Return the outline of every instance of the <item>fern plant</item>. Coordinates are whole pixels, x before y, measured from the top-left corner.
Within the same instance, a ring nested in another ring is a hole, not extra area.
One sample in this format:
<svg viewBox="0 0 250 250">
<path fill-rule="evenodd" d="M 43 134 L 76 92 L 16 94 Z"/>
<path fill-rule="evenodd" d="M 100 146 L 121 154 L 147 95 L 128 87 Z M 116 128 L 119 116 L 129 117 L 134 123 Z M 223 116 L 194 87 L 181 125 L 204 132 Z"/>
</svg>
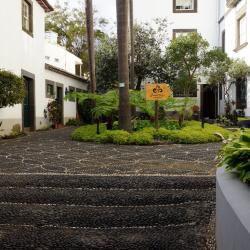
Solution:
<svg viewBox="0 0 250 250">
<path fill-rule="evenodd" d="M 218 167 L 222 167 L 220 166 L 225 166 L 227 170 L 232 171 L 234 171 L 239 174 L 241 181 L 246 182 L 250 182 L 250 134 L 243 133 L 239 138 L 235 139 L 232 140 L 227 143 L 220 152 L 217 158 L 219 161 Z"/>
<path fill-rule="evenodd" d="M 103 116 L 108 117 L 112 116 L 112 114 L 118 111 L 118 95 L 117 91 L 113 90 L 108 92 L 104 94 L 83 93 L 81 92 L 72 92 L 66 95 L 65 99 L 68 100 L 72 98 L 77 99 L 79 103 L 82 103 L 87 100 L 92 100 L 95 104 L 94 108 L 92 108 L 91 112 L 93 116 L 97 123 L 97 134 L 101 133 L 100 132 L 100 120 Z M 112 125 L 112 120 L 111 123 Z"/>
</svg>

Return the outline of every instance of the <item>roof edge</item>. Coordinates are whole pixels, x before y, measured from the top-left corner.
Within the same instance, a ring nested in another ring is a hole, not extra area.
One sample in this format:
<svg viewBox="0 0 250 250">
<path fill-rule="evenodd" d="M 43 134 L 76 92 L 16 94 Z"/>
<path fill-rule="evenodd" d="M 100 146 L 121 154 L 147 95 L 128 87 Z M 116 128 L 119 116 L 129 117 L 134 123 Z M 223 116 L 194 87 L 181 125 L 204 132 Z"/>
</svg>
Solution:
<svg viewBox="0 0 250 250">
<path fill-rule="evenodd" d="M 40 5 L 45 11 L 46 12 L 50 12 L 54 10 L 54 9 L 50 3 L 49 4 L 48 0 L 37 0 L 37 1 Z"/>
<path fill-rule="evenodd" d="M 89 84 L 88 83 L 88 81 L 82 77 L 79 76 L 71 73 L 69 72 L 54 66 L 50 64 L 45 63 L 45 69 L 49 70 L 56 73 L 66 76 L 71 78 L 82 82 L 83 83 Z"/>
</svg>

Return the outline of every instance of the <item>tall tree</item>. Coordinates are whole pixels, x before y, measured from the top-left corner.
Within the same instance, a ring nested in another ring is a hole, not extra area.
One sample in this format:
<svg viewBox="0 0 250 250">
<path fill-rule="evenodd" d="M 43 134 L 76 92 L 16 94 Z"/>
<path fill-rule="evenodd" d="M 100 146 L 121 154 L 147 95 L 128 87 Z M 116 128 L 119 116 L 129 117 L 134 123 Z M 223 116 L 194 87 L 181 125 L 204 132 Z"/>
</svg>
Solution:
<svg viewBox="0 0 250 250">
<path fill-rule="evenodd" d="M 95 51 L 94 46 L 95 40 L 94 33 L 93 14 L 93 7 L 92 0 L 85 0 L 86 8 L 86 23 L 87 31 L 88 51 L 89 63 L 90 83 L 90 91 L 91 93 L 95 93 L 96 91 L 96 81 L 95 62 Z"/>
<path fill-rule="evenodd" d="M 130 12 L 130 45 L 131 50 L 130 53 L 130 88 L 133 89 L 134 89 L 135 85 L 134 87 L 134 15 L 133 0 L 130 0 L 129 6 Z"/>
<path fill-rule="evenodd" d="M 128 53 L 128 26 L 129 0 L 116 0 L 117 14 L 117 24 L 118 46 L 118 66 L 119 88 L 119 128 L 127 131 L 131 131 L 131 114 L 129 100 L 129 76 Z"/>
<path fill-rule="evenodd" d="M 199 33 L 194 32 L 187 35 L 183 35 L 179 37 L 172 40 L 167 50 L 167 54 L 170 60 L 173 64 L 177 66 L 178 70 L 178 76 L 179 84 L 181 84 L 184 92 L 184 96 L 187 97 L 189 96 L 193 88 L 196 88 L 196 84 L 198 77 L 201 72 L 202 67 L 208 67 L 211 62 L 208 56 L 208 52 L 209 44 Z"/>
<path fill-rule="evenodd" d="M 70 8 L 68 4 L 69 0 L 65 0 L 64 5 L 55 5 L 55 11 L 49 13 L 46 17 L 46 31 L 52 31 L 58 34 L 58 43 L 62 46 L 66 47 L 66 49 L 75 55 L 81 58 L 83 62 L 83 73 L 87 73 L 89 71 L 88 64 L 87 34 L 86 25 L 86 17 L 85 13 L 84 6 L 79 4 L 76 8 Z M 95 23 L 95 34 L 97 40 L 103 37 L 102 27 L 108 23 L 104 18 L 94 19 Z"/>
</svg>

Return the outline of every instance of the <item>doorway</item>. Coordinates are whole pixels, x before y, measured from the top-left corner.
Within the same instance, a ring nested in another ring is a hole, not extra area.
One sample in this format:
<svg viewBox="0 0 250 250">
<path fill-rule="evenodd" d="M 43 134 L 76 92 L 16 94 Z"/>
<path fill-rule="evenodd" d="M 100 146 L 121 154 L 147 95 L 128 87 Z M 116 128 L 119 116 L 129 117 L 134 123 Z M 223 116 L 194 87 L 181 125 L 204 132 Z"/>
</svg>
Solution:
<svg viewBox="0 0 250 250">
<path fill-rule="evenodd" d="M 206 118 L 213 119 L 217 118 L 218 114 L 218 89 L 216 86 L 206 85 L 202 85 L 201 97 L 202 103 L 202 107 L 203 117 Z"/>
<path fill-rule="evenodd" d="M 28 77 L 24 76 L 23 75 L 25 86 L 25 93 L 26 93 L 23 104 L 23 128 L 26 130 L 34 131 L 35 129 L 35 106 L 34 87 L 34 80 Z"/>
<path fill-rule="evenodd" d="M 59 122 L 62 126 L 64 122 L 63 111 L 63 87 L 57 86 L 56 87 L 56 99 L 58 107 L 59 113 Z"/>
</svg>

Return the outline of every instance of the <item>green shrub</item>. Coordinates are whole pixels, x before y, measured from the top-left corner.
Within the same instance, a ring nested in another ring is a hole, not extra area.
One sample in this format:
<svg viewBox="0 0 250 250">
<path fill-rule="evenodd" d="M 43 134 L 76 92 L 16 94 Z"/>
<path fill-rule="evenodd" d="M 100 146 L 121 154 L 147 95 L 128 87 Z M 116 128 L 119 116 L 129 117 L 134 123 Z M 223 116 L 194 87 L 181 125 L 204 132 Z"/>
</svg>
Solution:
<svg viewBox="0 0 250 250">
<path fill-rule="evenodd" d="M 79 141 L 95 141 L 97 135 L 96 132 L 96 125 L 88 125 L 75 129 L 71 135 L 72 140 Z M 105 124 L 100 124 L 100 131 L 102 134 L 105 130 L 106 132 L 106 128 Z"/>
<path fill-rule="evenodd" d="M 163 128 L 170 130 L 180 130 L 181 128 L 181 126 L 180 126 L 178 121 L 174 120 L 166 120 L 164 121 L 160 121 L 160 127 Z"/>
<path fill-rule="evenodd" d="M 105 124 L 101 124 L 101 134 L 99 135 L 96 134 L 96 125 L 87 125 L 79 128 L 75 130 L 72 134 L 72 139 L 79 141 L 95 141 L 101 143 L 129 144 L 144 145 L 153 144 L 155 140 L 159 140 L 172 143 L 191 144 L 218 142 L 222 141 L 222 137 L 214 135 L 216 133 L 220 134 L 226 139 L 229 137 L 230 133 L 229 131 L 221 127 L 214 125 L 209 124 L 205 124 L 205 128 L 202 130 L 200 122 L 194 121 L 186 122 L 182 128 L 178 130 L 171 130 L 164 128 L 160 128 L 158 131 L 152 127 L 147 127 L 135 132 L 131 134 L 125 131 L 117 130 L 107 131 Z"/>
<path fill-rule="evenodd" d="M 128 144 L 129 139 L 130 135 L 128 132 L 121 130 L 116 130 L 112 131 L 106 131 L 103 133 L 97 136 L 96 137 L 96 141 L 99 143 L 106 143 L 123 144 Z"/>
<path fill-rule="evenodd" d="M 79 120 L 75 119 L 69 119 L 66 124 L 66 126 L 80 126 L 81 125 Z"/>
<path fill-rule="evenodd" d="M 154 140 L 153 134 L 149 132 L 145 131 L 137 131 L 139 132 L 132 133 L 129 138 L 129 144 L 144 145 L 148 145 L 153 144 Z"/>
<path fill-rule="evenodd" d="M 13 139 L 18 137 L 22 135 L 24 135 L 24 133 L 22 132 L 20 124 L 17 124 L 13 125 L 11 132 L 9 135 L 5 135 L 1 138 L 6 139 Z"/>
<path fill-rule="evenodd" d="M 250 183 L 250 133 L 244 133 L 238 138 L 228 142 L 219 153 L 218 157 L 219 161 L 220 159 L 219 166 L 225 166 L 227 170 L 232 171 L 236 171 L 239 175 L 241 181 Z"/>
<path fill-rule="evenodd" d="M 9 106 L 13 106 L 16 104 L 22 103 L 25 96 L 25 86 L 23 78 L 16 75 L 9 71 L 4 70 L 0 69 L 0 108 L 1 108 Z"/>
<path fill-rule="evenodd" d="M 154 125 L 148 120 L 134 120 L 133 127 L 134 130 L 137 131 L 142 130 L 142 129 L 147 127 L 151 127 Z"/>
</svg>

